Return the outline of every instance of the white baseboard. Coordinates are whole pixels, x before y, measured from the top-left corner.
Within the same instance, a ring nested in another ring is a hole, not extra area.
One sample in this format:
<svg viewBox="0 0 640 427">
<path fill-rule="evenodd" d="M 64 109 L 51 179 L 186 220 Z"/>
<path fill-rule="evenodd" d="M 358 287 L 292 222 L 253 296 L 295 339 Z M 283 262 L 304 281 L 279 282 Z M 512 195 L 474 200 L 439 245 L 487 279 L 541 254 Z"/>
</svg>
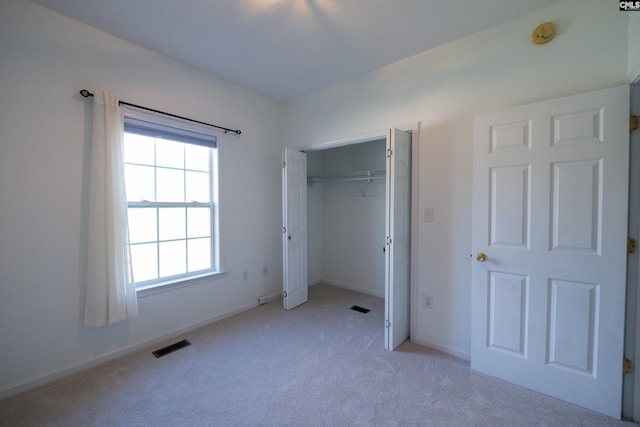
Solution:
<svg viewBox="0 0 640 427">
<path fill-rule="evenodd" d="M 0 399 L 3 399 L 73 374 L 110 361 L 130 353 L 173 339 L 204 326 L 208 325 L 253 308 L 259 305 L 257 299 L 255 302 L 241 306 L 223 313 L 185 327 L 179 328 L 153 338 L 135 343 L 122 348 L 86 361 L 78 363 L 34 379 L 0 390 Z M 267 296 L 267 301 L 274 301 L 283 295 L 280 291 Z"/>
<path fill-rule="evenodd" d="M 384 292 L 380 293 L 366 288 L 358 287 L 358 286 L 340 282 L 326 279 L 323 279 L 317 282 L 320 283 L 324 283 L 338 287 L 370 295 L 381 298 L 385 298 Z"/>
<path fill-rule="evenodd" d="M 410 341 L 414 343 L 431 349 L 436 350 L 441 352 L 466 361 L 469 362 L 470 360 L 470 354 L 454 349 L 424 340 L 416 339 L 414 337 L 410 337 Z"/>
</svg>

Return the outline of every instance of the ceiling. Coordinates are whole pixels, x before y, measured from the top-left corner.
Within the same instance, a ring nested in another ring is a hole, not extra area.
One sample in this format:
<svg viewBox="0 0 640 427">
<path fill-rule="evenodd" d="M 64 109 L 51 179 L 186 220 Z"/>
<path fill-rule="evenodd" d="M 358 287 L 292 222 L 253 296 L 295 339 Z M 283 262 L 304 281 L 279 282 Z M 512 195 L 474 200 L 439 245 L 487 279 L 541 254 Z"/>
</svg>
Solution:
<svg viewBox="0 0 640 427">
<path fill-rule="evenodd" d="M 280 101 L 288 101 L 509 20 L 560 2 L 554 0 L 260 0 L 31 0 L 36 3 L 129 41 L 209 72 L 218 77 Z"/>
</svg>

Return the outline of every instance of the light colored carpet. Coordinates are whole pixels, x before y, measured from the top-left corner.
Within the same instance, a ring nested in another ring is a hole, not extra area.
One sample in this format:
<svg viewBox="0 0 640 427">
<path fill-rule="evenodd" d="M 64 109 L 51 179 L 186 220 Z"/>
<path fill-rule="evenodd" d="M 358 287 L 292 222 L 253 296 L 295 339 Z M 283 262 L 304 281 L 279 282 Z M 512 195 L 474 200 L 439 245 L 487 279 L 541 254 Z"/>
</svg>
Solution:
<svg viewBox="0 0 640 427">
<path fill-rule="evenodd" d="M 384 304 L 382 299 L 325 285 L 310 287 L 309 303 L 287 312 L 277 300 L 179 337 L 165 344 L 186 338 L 192 345 L 157 360 L 151 353 L 158 345 L 10 398 L 0 401 L 0 425 L 7 426 L 625 426 L 631 425 L 471 371 L 468 363 L 408 342 L 403 343 L 395 353 L 383 349 Z M 349 309 L 353 304 L 372 309 L 365 315 Z"/>
</svg>

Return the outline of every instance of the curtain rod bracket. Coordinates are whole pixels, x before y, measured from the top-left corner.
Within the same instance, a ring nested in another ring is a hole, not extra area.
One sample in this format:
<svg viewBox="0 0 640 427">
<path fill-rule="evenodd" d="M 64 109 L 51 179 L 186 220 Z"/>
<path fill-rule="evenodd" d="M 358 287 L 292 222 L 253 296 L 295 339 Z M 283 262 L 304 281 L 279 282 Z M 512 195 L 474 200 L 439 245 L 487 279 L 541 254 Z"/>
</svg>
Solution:
<svg viewBox="0 0 640 427">
<path fill-rule="evenodd" d="M 226 135 L 231 132 L 237 135 L 241 135 L 241 130 L 236 130 L 207 123 L 181 116 L 161 111 L 122 101 L 118 101 L 120 105 L 125 105 L 161 114 L 180 119 L 212 127 L 223 130 Z M 95 96 L 94 94 L 84 88 L 78 92 L 82 97 L 86 98 Z"/>
</svg>

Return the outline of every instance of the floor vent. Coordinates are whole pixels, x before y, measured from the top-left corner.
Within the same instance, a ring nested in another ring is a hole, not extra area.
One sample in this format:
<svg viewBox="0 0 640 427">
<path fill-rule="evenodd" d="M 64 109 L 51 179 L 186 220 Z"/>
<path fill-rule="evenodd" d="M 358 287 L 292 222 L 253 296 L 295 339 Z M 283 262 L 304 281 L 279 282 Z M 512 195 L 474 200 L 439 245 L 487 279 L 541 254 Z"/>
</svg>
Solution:
<svg viewBox="0 0 640 427">
<path fill-rule="evenodd" d="M 159 358 L 166 355 L 188 346 L 192 344 L 187 340 L 185 339 L 183 340 L 175 343 L 165 347 L 152 352 L 153 355 L 157 358 Z"/>
<path fill-rule="evenodd" d="M 355 305 L 350 308 L 350 309 L 356 311 L 363 313 L 367 313 L 371 311 L 372 310 L 368 309 Z"/>
</svg>

